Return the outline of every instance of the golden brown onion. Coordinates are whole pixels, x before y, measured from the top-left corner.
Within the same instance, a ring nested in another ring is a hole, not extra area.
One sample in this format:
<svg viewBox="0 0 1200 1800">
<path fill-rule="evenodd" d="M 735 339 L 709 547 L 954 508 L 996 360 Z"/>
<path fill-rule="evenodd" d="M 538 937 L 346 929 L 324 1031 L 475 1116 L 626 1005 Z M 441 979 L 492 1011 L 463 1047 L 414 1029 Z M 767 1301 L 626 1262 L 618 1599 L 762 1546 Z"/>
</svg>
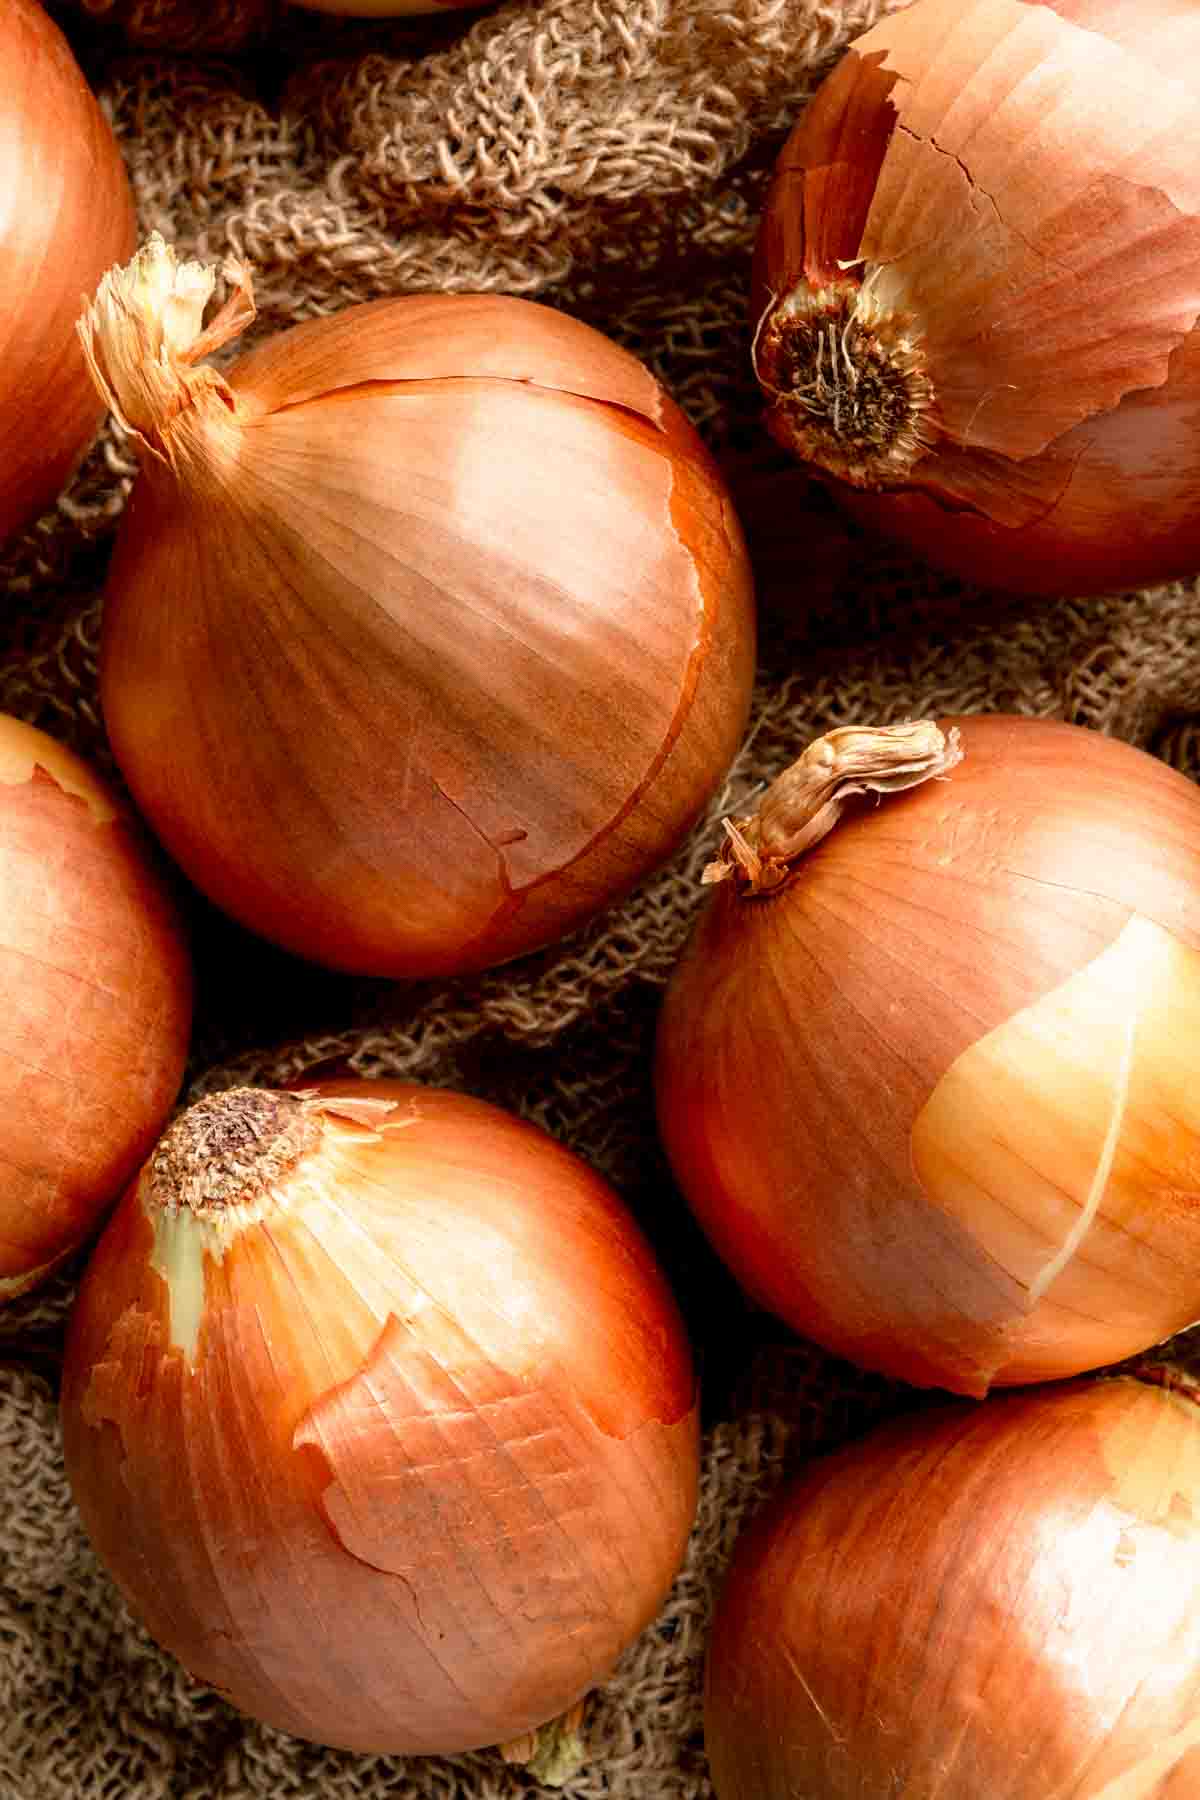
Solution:
<svg viewBox="0 0 1200 1800">
<path fill-rule="evenodd" d="M 878 732 L 835 732 L 805 754 L 887 795 L 862 805 L 798 860 L 774 853 L 801 816 L 782 779 L 739 833 L 762 864 L 757 896 L 740 875 L 725 882 L 701 917 L 665 997 L 656 1062 L 660 1127 L 680 1185 L 717 1248 L 750 1293 L 799 1331 L 866 1367 L 980 1396 L 991 1386 L 1070 1375 L 1139 1351 L 1200 1318 L 1200 796 L 1194 784 L 1140 750 L 1059 722 L 989 716 L 959 720 L 963 758 L 945 777 L 897 794 Z M 829 797 L 819 779 L 811 789 L 818 813 Z"/>
<path fill-rule="evenodd" d="M 107 266 L 129 253 L 135 231 L 128 180 L 112 132 L 60 32 L 35 0 L 3 0 L 0 23 L 0 369 L 0 542 L 55 499 L 99 424 L 103 410 L 90 386 L 75 329 L 81 295 L 91 292 Z"/>
<path fill-rule="evenodd" d="M 171 1128 L 104 1234 L 82 1287 L 71 1329 L 62 1395 L 66 1454 L 73 1488 L 94 1543 L 148 1629 L 193 1672 L 251 1714 L 303 1736 L 364 1751 L 447 1752 L 513 1739 L 561 1713 L 598 1681 L 658 1609 L 681 1559 L 697 1497 L 697 1414 L 689 1350 L 674 1303 L 635 1225 L 605 1183 L 542 1132 L 474 1099 L 393 1081 L 328 1080 L 302 1096 L 246 1088 L 196 1104 Z"/>
<path fill-rule="evenodd" d="M 176 1097 L 189 1044 L 191 972 L 178 918 L 143 841 L 107 787 L 80 759 L 42 732 L 0 714 L 0 1139 L 0 1303 L 33 1286 L 89 1237 L 149 1151 Z"/>
<path fill-rule="evenodd" d="M 1123 1377 L 969 1406 L 949 1406 L 878 1431 L 864 1442 L 819 1463 L 761 1514 L 738 1544 L 714 1618 L 707 1671 L 706 1743 L 718 1800 L 1109 1800 L 1190 1800 L 1200 1789 L 1200 1420 L 1195 1396 Z"/>
<path fill-rule="evenodd" d="M 143 810 L 195 883 L 243 923 L 299 953 L 337 967 L 396 977 L 483 968 L 560 937 L 627 890 L 675 846 L 720 780 L 741 739 L 753 672 L 752 594 L 746 554 L 727 493 L 695 433 L 643 366 L 588 327 L 534 303 L 492 296 L 416 296 L 357 307 L 273 337 L 221 375 L 197 358 L 244 326 L 252 308 L 245 278 L 208 332 L 196 339 L 213 276 L 155 241 L 105 283 L 84 327 L 96 375 L 136 434 L 143 466 L 109 574 L 101 685 L 114 752 Z"/>
<path fill-rule="evenodd" d="M 981 583 L 1050 594 L 1146 584 L 1200 568 L 1200 331 L 1195 267 L 1200 253 L 1200 16 L 1192 0 L 920 0 L 859 37 L 799 121 L 781 156 L 757 246 L 756 363 L 773 434 L 825 476 L 852 513 L 951 570 Z"/>
</svg>

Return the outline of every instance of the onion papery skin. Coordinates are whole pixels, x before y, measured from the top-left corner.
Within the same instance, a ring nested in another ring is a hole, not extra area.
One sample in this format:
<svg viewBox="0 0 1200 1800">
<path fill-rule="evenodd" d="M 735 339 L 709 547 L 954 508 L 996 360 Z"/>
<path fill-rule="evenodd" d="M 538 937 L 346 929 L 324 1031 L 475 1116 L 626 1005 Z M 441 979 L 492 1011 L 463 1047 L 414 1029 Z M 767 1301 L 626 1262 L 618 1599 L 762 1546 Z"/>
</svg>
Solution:
<svg viewBox="0 0 1200 1800">
<path fill-rule="evenodd" d="M 639 362 L 587 327 L 534 303 L 492 296 L 427 296 L 375 303 L 293 328 L 243 357 L 228 373 L 230 401 L 185 408 L 169 427 L 175 472 L 147 454 L 110 568 L 100 678 L 113 750 L 142 810 L 195 885 L 252 930 L 317 963 L 390 978 L 447 975 L 484 968 L 557 940 L 627 892 L 676 847 L 718 785 L 742 739 L 754 671 L 753 595 L 745 549 L 727 492 L 695 432 Z"/>
<path fill-rule="evenodd" d="M 964 759 L 949 777 L 849 812 L 773 894 L 746 898 L 725 884 L 703 911 L 667 990 L 657 1039 L 656 1078 L 660 1131 L 680 1186 L 714 1245 L 749 1293 L 801 1333 L 868 1369 L 981 1397 L 990 1387 L 1069 1376 L 1139 1352 L 1200 1318 L 1200 1094 L 1193 1047 L 1200 1041 L 1200 790 L 1146 752 L 1060 722 L 987 715 L 958 720 Z"/>
<path fill-rule="evenodd" d="M 0 460 L 0 542 L 7 538 L 54 501 L 98 428 L 103 409 L 90 384 L 75 329 L 81 295 L 91 292 L 108 265 L 128 254 L 134 238 L 134 214 L 128 180 L 113 134 L 58 28 L 34 0 L 6 0 L 0 12 L 0 225 Z"/>
<path fill-rule="evenodd" d="M 706 1672 L 706 1744 L 718 1800 L 879 1800 L 1190 1800 L 1200 1785 L 1200 1423 L 1194 1398 L 1125 1377 L 998 1399 L 981 1408 L 956 1403 L 888 1428 L 820 1463 L 776 1498 L 740 1539 L 715 1613 Z"/>
<path fill-rule="evenodd" d="M 93 1234 L 153 1145 L 179 1090 L 189 1040 L 192 988 L 189 954 L 179 917 L 142 835 L 105 784 L 84 762 L 49 736 L 7 715 L 0 715 L 0 1084 L 0 1303 L 34 1286 Z"/>
<path fill-rule="evenodd" d="M 106 1229 L 81 1290 L 67 1347 L 62 1408 L 68 1472 L 90 1536 L 133 1607 L 159 1642 L 244 1711 L 303 1737 L 360 1751 L 450 1752 L 514 1739 L 572 1706 L 657 1612 L 682 1557 L 698 1491 L 697 1408 L 690 1353 L 674 1303 L 633 1221 L 601 1178 L 538 1129 L 458 1093 L 349 1078 L 271 1100 L 299 1115 L 314 1140 L 253 1198 L 203 1210 L 163 1206 L 150 1163 Z M 221 1131 L 208 1127 L 219 1164 Z"/>
<path fill-rule="evenodd" d="M 770 430 L 813 468 L 853 516 L 969 581 L 1016 591 L 1084 594 L 1192 574 L 1200 565 L 1200 515 L 1193 501 L 1200 465 L 1200 298 L 1194 274 L 1200 243 L 1200 29 L 1190 0 L 919 0 L 858 38 L 799 121 L 781 155 L 759 233 L 753 310 Z M 884 406 L 868 396 L 857 414 L 844 354 L 860 376 L 872 365 L 892 397 Z M 803 319 L 781 361 L 771 322 L 781 305 Z M 844 379 L 830 381 L 829 344 L 838 344 Z"/>
</svg>

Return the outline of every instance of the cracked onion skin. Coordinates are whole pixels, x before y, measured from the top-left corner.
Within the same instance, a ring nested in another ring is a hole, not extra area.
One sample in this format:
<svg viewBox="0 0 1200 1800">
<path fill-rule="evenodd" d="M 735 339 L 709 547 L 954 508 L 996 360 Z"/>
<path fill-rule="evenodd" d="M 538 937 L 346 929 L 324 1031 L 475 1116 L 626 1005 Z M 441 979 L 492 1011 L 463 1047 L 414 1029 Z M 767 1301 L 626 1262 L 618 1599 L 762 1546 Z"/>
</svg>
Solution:
<svg viewBox="0 0 1200 1800">
<path fill-rule="evenodd" d="M 1192 0 L 919 0 L 858 38 L 796 125 L 777 166 L 756 249 L 756 363 L 772 433 L 803 460 L 853 516 L 953 573 L 983 585 L 1042 594 L 1081 594 L 1193 574 L 1200 565 L 1200 330 L 1194 267 L 1200 254 L 1200 25 Z"/>
<path fill-rule="evenodd" d="M 532 302 L 496 296 L 404 296 L 299 325 L 252 349 L 221 376 L 180 350 L 162 392 L 147 400 L 142 379 L 162 345 L 152 313 L 163 292 L 198 275 L 154 241 L 103 288 L 90 317 L 98 377 L 137 436 L 143 468 L 117 542 L 106 591 L 100 684 L 113 751 L 146 817 L 195 885 L 245 925 L 304 957 L 345 970 L 399 979 L 479 970 L 559 939 L 628 891 L 675 848 L 719 784 L 741 741 L 754 673 L 753 599 L 748 560 L 727 490 L 696 433 L 641 363 L 585 325 Z M 147 313 L 146 344 L 131 350 L 123 335 L 130 309 Z M 233 336 L 253 313 L 245 271 L 238 271 L 241 314 L 224 335 Z"/>
<path fill-rule="evenodd" d="M 989 715 L 956 720 L 964 757 L 946 779 L 859 804 L 770 893 L 748 897 L 727 881 L 702 912 L 664 998 L 655 1060 L 659 1129 L 680 1187 L 720 1255 L 755 1299 L 801 1333 L 857 1364 L 915 1383 L 981 1396 L 992 1387 L 1070 1376 L 1144 1350 L 1200 1318 L 1200 1095 L 1194 1046 L 1200 1042 L 1200 790 L 1146 752 L 1061 722 Z"/>
<path fill-rule="evenodd" d="M 1200 1418 L 1191 1393 L 1123 1377 L 996 1399 L 984 1407 L 952 1405 L 888 1427 L 816 1465 L 765 1508 L 739 1541 L 713 1620 L 706 1679 L 706 1745 L 718 1800 L 879 1800 L 1193 1800 L 1200 1787 Z"/>
<path fill-rule="evenodd" d="M 180 917 L 144 836 L 108 786 L 85 761 L 46 734 L 8 715 L 0 715 L 0 1149 L 0 1304 L 38 1285 L 93 1233 L 151 1148 L 176 1098 L 188 1049 L 192 998 L 190 957 Z"/>
<path fill-rule="evenodd" d="M 5 200 L 0 222 L 0 435 L 0 543 L 54 502 L 101 423 L 102 406 L 90 387 L 75 330 L 80 297 L 91 290 L 112 261 L 128 254 L 134 239 L 133 202 L 125 169 L 110 127 L 59 30 L 36 0 L 5 0 L 0 15 L 0 192 Z"/>
<path fill-rule="evenodd" d="M 458 1093 L 348 1077 L 289 1094 L 245 1088 L 195 1105 L 171 1128 L 102 1236 L 73 1313 L 63 1379 L 64 1440 L 70 1480 L 93 1544 L 157 1641 L 245 1712 L 302 1737 L 363 1752 L 447 1753 L 515 1739 L 565 1711 L 596 1683 L 658 1610 L 681 1561 L 694 1510 L 698 1475 L 697 1405 L 689 1347 L 671 1295 L 632 1219 L 600 1177 L 537 1128 Z"/>
</svg>

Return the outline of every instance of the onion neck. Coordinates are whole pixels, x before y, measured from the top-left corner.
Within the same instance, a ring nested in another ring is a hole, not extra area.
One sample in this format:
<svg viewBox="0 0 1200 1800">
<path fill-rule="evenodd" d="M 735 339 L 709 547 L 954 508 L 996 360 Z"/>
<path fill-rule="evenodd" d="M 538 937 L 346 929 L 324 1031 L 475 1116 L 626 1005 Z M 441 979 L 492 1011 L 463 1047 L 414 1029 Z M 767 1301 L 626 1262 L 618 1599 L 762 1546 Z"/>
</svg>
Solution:
<svg viewBox="0 0 1200 1800">
<path fill-rule="evenodd" d="M 862 280 L 834 279 L 816 288 L 803 280 L 783 296 L 773 296 L 757 327 L 753 351 L 754 371 L 767 402 L 766 427 L 786 450 L 844 482 L 867 490 L 901 484 L 930 446 L 930 417 L 934 393 L 915 320 L 880 301 L 873 282 L 880 269 L 873 266 Z"/>
<path fill-rule="evenodd" d="M 76 326 L 92 379 L 108 408 L 142 451 L 174 468 L 196 455 L 196 433 L 189 429 L 201 415 L 209 429 L 234 426 L 235 398 L 223 375 L 200 360 L 237 337 L 256 316 L 249 270 L 230 260 L 223 272 L 230 285 L 230 294 L 207 328 L 202 320 L 215 286 L 216 270 L 196 262 L 180 262 L 172 248 L 155 232 L 126 265 L 110 268 Z"/>
<path fill-rule="evenodd" d="M 187 1212 L 200 1219 L 213 1220 L 232 1210 L 265 1205 L 271 1192 L 323 1138 L 319 1114 L 298 1095 L 256 1088 L 236 1088 L 196 1102 L 171 1125 L 158 1144 L 148 1167 L 149 1198 L 168 1213 Z"/>
<path fill-rule="evenodd" d="M 902 791 L 944 776 L 962 760 L 961 738 L 956 726 L 946 734 L 930 719 L 879 727 L 842 726 L 818 738 L 768 787 L 756 814 L 725 820 L 726 841 L 718 858 L 704 869 L 702 881 L 709 884 L 733 878 L 739 891 L 749 896 L 770 893 L 788 881 L 798 861 L 832 830 L 849 798 L 871 792 L 881 795 Z"/>
</svg>

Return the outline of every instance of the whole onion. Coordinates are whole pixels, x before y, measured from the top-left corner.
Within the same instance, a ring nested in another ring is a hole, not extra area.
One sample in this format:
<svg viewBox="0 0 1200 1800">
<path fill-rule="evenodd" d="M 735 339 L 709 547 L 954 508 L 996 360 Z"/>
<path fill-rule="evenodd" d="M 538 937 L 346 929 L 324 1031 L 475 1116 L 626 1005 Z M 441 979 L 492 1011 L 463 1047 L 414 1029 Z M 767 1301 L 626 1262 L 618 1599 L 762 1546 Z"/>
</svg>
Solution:
<svg viewBox="0 0 1200 1800">
<path fill-rule="evenodd" d="M 95 375 L 134 434 L 144 468 L 119 536 L 107 590 L 100 682 L 113 751 L 142 809 L 195 884 L 239 920 L 292 950 L 336 967 L 396 977 L 480 969 L 558 938 L 622 894 L 672 850 L 716 787 L 741 740 L 753 671 L 752 595 L 746 554 L 727 493 L 695 433 L 641 364 L 586 326 L 533 303 L 492 296 L 417 296 L 360 306 L 274 336 L 221 375 L 201 356 L 242 329 L 252 311 L 245 271 L 218 319 L 200 329 L 213 274 L 177 260 L 160 238 L 107 279 L 82 328 Z"/>
<path fill-rule="evenodd" d="M 1191 0 L 918 0 L 859 37 L 801 117 L 781 155 L 758 239 L 755 360 L 773 434 L 824 477 L 854 515 L 971 580 L 1018 590 L 1081 593 L 1193 573 L 1200 565 L 1200 331 L 1200 15 Z"/>
<path fill-rule="evenodd" d="M 656 1052 L 661 1133 L 680 1185 L 719 1252 L 751 1294 L 801 1332 L 867 1368 L 964 1392 L 1079 1373 L 1139 1351 L 1200 1318 L 1200 790 L 1165 764 L 1126 745 L 1063 723 L 983 715 L 940 729 L 930 721 L 878 731 L 845 727 L 817 741 L 763 798 L 756 818 L 733 823 L 723 882 L 701 917 L 666 994 Z"/>
<path fill-rule="evenodd" d="M 979 1407 L 956 1404 L 889 1427 L 817 1465 L 767 1507 L 738 1543 L 714 1618 L 707 1669 L 706 1744 L 718 1800 L 1068 1800 L 1190 1800 L 1200 1785 L 1200 1416 L 1195 1395 L 1123 1377 L 1000 1399 Z"/>
<path fill-rule="evenodd" d="M 150 1149 L 178 1092 L 188 1045 L 191 1009 L 191 969 L 176 911 L 138 833 L 106 785 L 79 758 L 39 730 L 0 714 L 0 1157 L 0 1302 L 35 1285 L 90 1235 Z"/>
<path fill-rule="evenodd" d="M 135 224 L 129 184 L 112 132 L 61 34 L 36 0 L 5 0 L 0 10 L 0 360 L 0 542 L 55 500 L 99 424 L 103 411 L 88 381 L 75 327 L 81 295 L 91 292 L 107 267 L 130 252 Z"/>
<path fill-rule="evenodd" d="M 243 1710 L 293 1733 L 358 1750 L 453 1751 L 519 1738 L 578 1702 L 657 1611 L 681 1559 L 697 1497 L 697 1410 L 689 1350 L 675 1306 L 638 1230 L 607 1185 L 542 1131 L 456 1093 L 350 1078 L 293 1094 L 243 1088 L 196 1103 L 171 1127 L 109 1225 L 89 1268 L 72 1321 L 63 1385 L 64 1438 L 70 1479 L 93 1542 L 155 1638 Z"/>
</svg>

